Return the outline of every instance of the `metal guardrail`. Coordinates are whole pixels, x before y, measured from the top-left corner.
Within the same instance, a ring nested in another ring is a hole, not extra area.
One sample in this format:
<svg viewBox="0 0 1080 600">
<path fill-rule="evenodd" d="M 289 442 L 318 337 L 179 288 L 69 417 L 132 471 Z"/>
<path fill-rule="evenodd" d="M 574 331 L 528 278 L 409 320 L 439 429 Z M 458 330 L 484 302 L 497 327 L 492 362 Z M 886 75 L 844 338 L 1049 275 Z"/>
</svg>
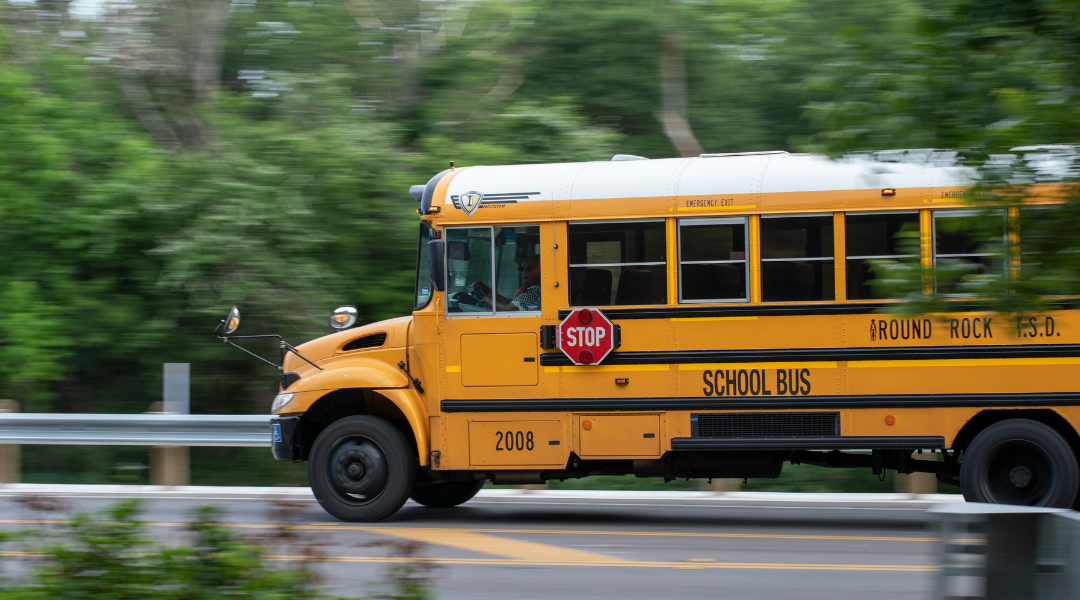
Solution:
<svg viewBox="0 0 1080 600">
<path fill-rule="evenodd" d="M 0 413 L 0 444 L 180 446 L 269 447 L 270 441 L 270 415 L 192 415 L 170 414 L 60 414 Z"/>
<path fill-rule="evenodd" d="M 1070 510 L 1034 507 L 972 503 L 954 503 L 931 508 L 928 512 L 936 517 L 936 529 L 939 536 L 937 562 L 941 567 L 937 577 L 935 598 L 943 600 L 1017 600 L 1080 600 L 1080 514 Z"/>
</svg>

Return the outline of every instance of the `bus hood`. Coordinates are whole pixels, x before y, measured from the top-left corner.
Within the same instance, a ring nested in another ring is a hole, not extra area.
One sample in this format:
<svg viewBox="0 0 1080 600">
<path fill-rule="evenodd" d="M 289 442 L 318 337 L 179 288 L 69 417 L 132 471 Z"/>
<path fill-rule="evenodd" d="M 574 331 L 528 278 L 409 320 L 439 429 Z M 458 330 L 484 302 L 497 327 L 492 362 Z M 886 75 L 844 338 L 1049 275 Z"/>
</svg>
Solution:
<svg viewBox="0 0 1080 600">
<path fill-rule="evenodd" d="M 340 361 L 347 361 L 353 357 L 360 358 L 372 350 L 384 350 L 398 348 L 404 348 L 407 344 L 407 333 L 412 320 L 411 315 L 373 323 L 341 331 L 312 340 L 298 346 L 296 350 L 306 358 L 324 369 L 330 368 Z M 318 371 L 302 359 L 290 352 L 286 356 L 282 370 L 294 372 L 302 378 L 315 374 L 307 371 Z"/>
</svg>

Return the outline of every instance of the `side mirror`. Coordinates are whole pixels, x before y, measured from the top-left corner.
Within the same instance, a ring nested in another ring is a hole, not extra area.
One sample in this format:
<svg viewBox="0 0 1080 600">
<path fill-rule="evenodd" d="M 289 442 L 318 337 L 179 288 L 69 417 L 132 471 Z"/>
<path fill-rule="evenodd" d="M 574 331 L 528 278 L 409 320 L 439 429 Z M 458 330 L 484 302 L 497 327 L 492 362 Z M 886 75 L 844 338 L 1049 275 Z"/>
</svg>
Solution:
<svg viewBox="0 0 1080 600">
<path fill-rule="evenodd" d="M 240 323 L 240 314 L 238 308 L 234 306 L 230 311 L 225 321 L 224 330 L 224 334 L 228 335 L 234 332 L 238 327 Z"/>
<path fill-rule="evenodd" d="M 446 246 L 444 240 L 433 240 L 428 242 L 428 254 L 429 270 L 434 287 L 438 291 L 444 291 L 446 286 L 445 259 L 445 250 Z"/>
<path fill-rule="evenodd" d="M 329 323 L 332 328 L 337 329 L 345 329 L 351 327 L 357 320 L 358 316 L 358 312 L 356 308 L 352 306 L 341 306 L 333 311 L 330 317 Z"/>
</svg>

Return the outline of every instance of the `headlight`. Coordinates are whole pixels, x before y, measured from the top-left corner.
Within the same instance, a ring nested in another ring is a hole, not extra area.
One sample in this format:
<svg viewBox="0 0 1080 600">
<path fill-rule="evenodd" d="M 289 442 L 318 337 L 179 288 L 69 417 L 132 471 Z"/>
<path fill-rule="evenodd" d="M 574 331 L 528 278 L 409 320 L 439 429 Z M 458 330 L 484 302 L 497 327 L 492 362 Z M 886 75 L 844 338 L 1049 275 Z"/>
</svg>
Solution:
<svg viewBox="0 0 1080 600">
<path fill-rule="evenodd" d="M 294 397 L 295 393 L 284 393 L 276 396 L 275 397 L 273 402 L 271 411 L 272 413 L 276 412 L 287 404 Z"/>
</svg>

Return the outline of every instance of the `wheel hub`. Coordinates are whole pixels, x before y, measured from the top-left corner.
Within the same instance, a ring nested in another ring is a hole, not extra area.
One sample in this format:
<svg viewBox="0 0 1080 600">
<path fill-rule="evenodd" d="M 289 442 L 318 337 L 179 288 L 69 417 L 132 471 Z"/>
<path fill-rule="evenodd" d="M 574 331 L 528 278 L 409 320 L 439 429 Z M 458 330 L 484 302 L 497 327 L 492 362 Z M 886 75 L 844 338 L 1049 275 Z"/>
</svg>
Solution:
<svg viewBox="0 0 1080 600">
<path fill-rule="evenodd" d="M 365 470 L 361 462 L 353 462 L 348 465 L 347 469 L 347 473 L 350 478 L 355 480 L 361 478 Z"/>
<path fill-rule="evenodd" d="M 1052 466 L 1040 447 L 1027 441 L 1017 440 L 997 447 L 995 453 L 987 465 L 986 496 L 989 501 L 994 503 L 1039 506 L 1045 505 L 1047 499 L 1054 489 L 1054 478 Z"/>
<path fill-rule="evenodd" d="M 1024 465 L 1017 465 L 1009 472 L 1009 479 L 1013 486 L 1021 489 L 1025 488 L 1031 483 L 1033 475 L 1031 469 Z"/>
<path fill-rule="evenodd" d="M 380 448 L 369 440 L 350 440 L 340 445 L 335 452 L 332 464 L 332 472 L 335 484 L 347 494 L 369 498 L 377 496 L 385 486 L 389 476 L 389 467 L 386 459 Z"/>
</svg>

